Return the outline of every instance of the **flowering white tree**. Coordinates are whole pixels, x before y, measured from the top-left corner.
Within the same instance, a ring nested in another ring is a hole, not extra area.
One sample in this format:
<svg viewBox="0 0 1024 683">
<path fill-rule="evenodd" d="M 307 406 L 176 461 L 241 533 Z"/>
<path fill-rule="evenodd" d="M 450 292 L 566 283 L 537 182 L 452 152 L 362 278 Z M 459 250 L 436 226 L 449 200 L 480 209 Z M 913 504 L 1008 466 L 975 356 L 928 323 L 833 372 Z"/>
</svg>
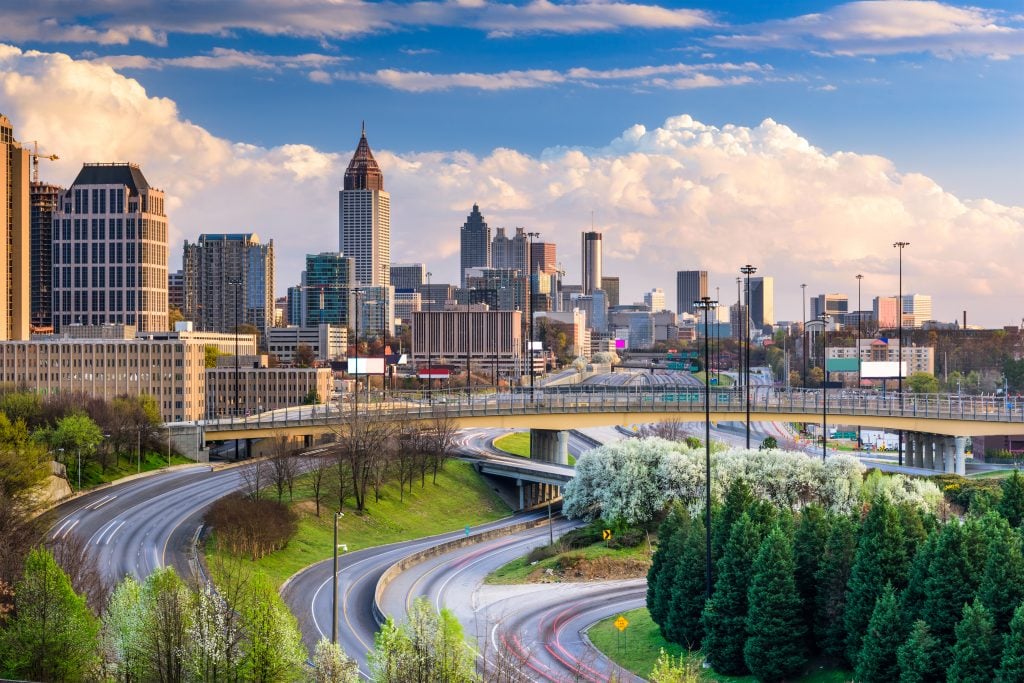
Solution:
<svg viewBox="0 0 1024 683">
<path fill-rule="evenodd" d="M 211 584 L 206 584 L 192 595 L 192 609 L 191 622 L 188 629 L 184 655 L 185 665 L 190 674 L 198 680 L 213 680 L 229 677 L 237 665 L 240 655 L 237 630 L 229 607 L 226 602 L 215 590 Z"/>
<path fill-rule="evenodd" d="M 355 683 L 360 680 L 357 662 L 348 657 L 338 644 L 332 643 L 327 638 L 321 638 L 316 645 L 313 657 L 313 680 L 317 683 Z"/>
<path fill-rule="evenodd" d="M 145 667 L 146 642 L 144 632 L 145 615 L 141 602 L 141 586 L 130 574 L 120 582 L 111 595 L 104 618 L 104 634 L 108 659 L 116 675 L 117 680 L 130 681 L 142 680 Z"/>
</svg>

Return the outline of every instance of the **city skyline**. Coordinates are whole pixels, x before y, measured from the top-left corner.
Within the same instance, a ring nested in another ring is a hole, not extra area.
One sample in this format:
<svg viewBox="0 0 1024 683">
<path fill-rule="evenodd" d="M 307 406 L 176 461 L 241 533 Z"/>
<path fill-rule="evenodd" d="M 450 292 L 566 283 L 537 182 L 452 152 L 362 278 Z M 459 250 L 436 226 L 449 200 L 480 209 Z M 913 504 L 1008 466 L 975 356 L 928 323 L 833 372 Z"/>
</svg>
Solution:
<svg viewBox="0 0 1024 683">
<path fill-rule="evenodd" d="M 591 6 L 550 5 L 567 17 L 625 12 L 620 28 L 592 20 L 570 35 L 546 26 L 489 38 L 479 21 L 459 31 L 478 34 L 465 49 L 489 56 L 498 44 L 529 45 L 529 61 L 569 43 L 604 41 L 611 46 L 609 59 L 630 54 L 624 43 L 682 41 L 720 53 L 716 59 L 658 47 L 663 64 L 634 65 L 614 79 L 595 66 L 547 86 L 520 84 L 494 91 L 449 80 L 445 90 L 402 88 L 330 77 L 331 83 L 311 83 L 313 57 L 286 65 L 280 60 L 265 68 L 209 48 L 209 60 L 173 61 L 206 41 L 232 42 L 235 52 L 267 55 L 318 47 L 297 28 L 282 38 L 256 26 L 250 36 L 217 38 L 196 27 L 156 26 L 157 44 L 136 33 L 101 45 L 100 34 L 132 16 L 89 20 L 89 2 L 73 20 L 34 30 L 28 8 L 21 35 L 0 35 L 20 47 L 0 47 L 0 107 L 13 121 L 19 137 L 62 159 L 42 164 L 41 179 L 66 186 L 83 162 L 129 160 L 140 163 L 168 196 L 172 271 L 179 266 L 183 241 L 205 232 L 256 231 L 281 243 L 276 292 L 297 280 L 305 253 L 318 253 L 336 239 L 336 193 L 363 117 L 392 195 L 392 261 L 426 261 L 435 281 L 458 283 L 458 228 L 476 201 L 492 227 L 525 226 L 558 245 L 567 283 L 579 283 L 577 235 L 591 225 L 604 234 L 604 270 L 620 276 L 624 304 L 656 286 L 671 292 L 676 270 L 709 270 L 709 287 L 728 288 L 743 262 L 776 279 L 776 318 L 798 319 L 802 281 L 816 291 L 852 292 L 862 272 L 864 299 L 897 292 L 895 239 L 911 242 L 904 256 L 904 290 L 933 294 L 936 319 L 957 320 L 966 308 L 969 323 L 992 326 L 1019 322 L 1012 276 L 1024 229 L 1024 191 L 1012 179 L 1022 124 L 1009 115 L 1019 97 L 1020 21 L 997 4 L 981 9 L 934 3 L 840 3 L 813 15 L 837 31 L 797 31 L 798 8 L 765 10 L 781 16 L 753 16 L 729 4 L 716 12 L 608 3 Z M 291 90 L 297 78 L 328 103 L 338 90 L 362 89 L 357 112 L 295 117 L 249 115 L 268 93 L 307 98 Z M 334 35 L 328 21 L 320 39 L 332 44 L 342 68 L 357 71 L 376 49 L 352 34 Z M 495 126 L 510 97 L 545 103 L 557 94 L 568 103 L 560 113 L 541 106 L 526 119 L 531 128 Z M 435 124 L 430 112 L 441 98 L 454 113 L 470 97 L 490 125 Z M 452 27 L 423 30 L 419 36 L 383 24 L 374 30 L 381 43 L 435 41 Z M 232 108 L 213 114 L 223 99 L 200 96 L 212 81 L 230 75 L 239 89 Z M 956 83 L 957 106 L 944 108 L 942 123 L 920 114 L 937 104 L 919 89 L 949 90 Z M 704 17 L 703 29 L 633 21 L 645 7 L 656 17 Z M 696 64 L 727 63 L 752 63 L 773 68 L 718 70 L 718 82 L 697 78 Z M 591 121 L 590 97 L 627 99 L 634 103 Z M 845 124 L 878 96 L 890 117 L 867 111 L 860 127 Z M 100 32 L 73 40 L 60 31 L 80 20 Z M 790 44 L 758 47 L 772 25 Z M 145 137 L 116 134 L 127 120 L 150 131 Z M 421 117 L 422 126 L 394 120 L 398 110 Z M 198 85 L 191 96 L 173 83 L 184 76 Z M 988 40 L 980 20 L 1000 29 L 999 40 Z M 509 67 L 484 58 L 479 65 L 503 74 Z M 872 38 L 865 33 L 868 18 L 881 27 Z M 689 73 L 692 83 L 658 84 Z M 512 6 L 486 5 L 477 14 L 492 12 Z M 1000 141 L 976 139 L 986 129 Z M 793 97 L 794 105 L 781 106 L 783 92 Z M 583 60 L 578 50 L 558 59 Z M 435 56 L 423 54 L 424 74 Z M 135 51 L 139 60 L 113 59 Z M 889 81 L 872 85 L 870 72 Z M 666 105 L 666 92 L 682 95 Z"/>
</svg>

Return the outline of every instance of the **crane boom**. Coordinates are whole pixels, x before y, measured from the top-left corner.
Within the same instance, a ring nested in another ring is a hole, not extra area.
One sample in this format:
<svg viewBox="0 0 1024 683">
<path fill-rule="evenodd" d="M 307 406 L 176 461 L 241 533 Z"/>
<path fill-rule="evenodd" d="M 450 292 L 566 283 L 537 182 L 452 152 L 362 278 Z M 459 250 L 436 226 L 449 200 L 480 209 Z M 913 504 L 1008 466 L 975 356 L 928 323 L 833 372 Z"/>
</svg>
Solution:
<svg viewBox="0 0 1024 683">
<path fill-rule="evenodd" d="M 32 162 L 32 182 L 39 182 L 39 159 L 45 159 L 55 161 L 59 159 L 59 156 L 55 154 L 39 154 L 39 148 L 38 141 L 32 141 L 33 149 L 29 154 Z"/>
</svg>

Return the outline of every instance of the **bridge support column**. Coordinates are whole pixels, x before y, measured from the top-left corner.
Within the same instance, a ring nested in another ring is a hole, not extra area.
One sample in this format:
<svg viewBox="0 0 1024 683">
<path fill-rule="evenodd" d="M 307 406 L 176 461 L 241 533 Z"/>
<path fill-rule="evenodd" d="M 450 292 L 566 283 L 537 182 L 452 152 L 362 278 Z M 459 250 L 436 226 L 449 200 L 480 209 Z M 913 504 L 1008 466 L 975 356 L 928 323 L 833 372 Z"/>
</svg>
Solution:
<svg viewBox="0 0 1024 683">
<path fill-rule="evenodd" d="M 961 475 L 965 475 L 965 457 L 966 437 L 954 437 L 955 465 L 955 473 Z"/>
<path fill-rule="evenodd" d="M 955 473 L 954 450 L 954 441 L 952 438 L 944 437 L 939 437 L 939 441 L 941 445 L 943 460 L 943 472 L 948 473 Z"/>
<path fill-rule="evenodd" d="M 530 429 L 530 447 L 531 459 L 539 461 L 568 465 L 568 432 L 560 430 Z"/>
<path fill-rule="evenodd" d="M 906 432 L 907 446 L 907 464 L 912 467 L 921 467 L 919 459 L 920 452 L 919 448 L 921 437 L 918 433 L 910 432 Z"/>
<path fill-rule="evenodd" d="M 936 460 L 934 446 L 934 439 L 929 438 L 925 435 L 921 435 L 921 442 L 923 454 L 923 467 L 927 469 L 937 469 L 936 464 Z"/>
<path fill-rule="evenodd" d="M 918 433 L 914 435 L 914 452 L 915 466 L 921 468 L 926 468 L 926 440 L 923 434 Z"/>
<path fill-rule="evenodd" d="M 525 509 L 525 500 L 524 483 L 522 479 L 517 479 L 516 483 L 518 491 L 519 509 L 520 511 Z"/>
</svg>

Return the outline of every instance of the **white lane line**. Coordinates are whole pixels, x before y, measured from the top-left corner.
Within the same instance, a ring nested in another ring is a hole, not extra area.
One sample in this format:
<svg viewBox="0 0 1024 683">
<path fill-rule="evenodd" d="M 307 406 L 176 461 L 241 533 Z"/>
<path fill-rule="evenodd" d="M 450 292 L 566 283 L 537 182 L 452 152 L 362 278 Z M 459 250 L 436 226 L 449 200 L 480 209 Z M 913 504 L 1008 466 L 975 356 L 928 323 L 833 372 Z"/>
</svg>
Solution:
<svg viewBox="0 0 1024 683">
<path fill-rule="evenodd" d="M 79 520 L 75 519 L 73 523 L 70 524 L 60 537 L 63 538 L 67 537 L 68 533 L 70 533 L 74 527 L 78 524 Z M 56 534 L 55 537 L 56 539 Z"/>
<path fill-rule="evenodd" d="M 117 527 L 112 530 L 109 534 L 104 542 L 104 546 L 105 545 L 109 544 L 118 530 L 126 524 L 127 520 L 123 520 Z"/>
<path fill-rule="evenodd" d="M 69 517 L 55 530 L 50 540 L 56 540 L 65 527 L 73 521 Z"/>
<path fill-rule="evenodd" d="M 89 539 L 88 544 L 91 545 L 94 543 L 97 545 L 101 544 L 103 537 L 105 533 L 116 521 L 116 519 L 111 520 L 103 526 Z"/>
<path fill-rule="evenodd" d="M 108 495 L 103 498 L 95 504 L 88 509 L 96 510 L 113 501 L 118 496 L 114 495 Z"/>
</svg>

